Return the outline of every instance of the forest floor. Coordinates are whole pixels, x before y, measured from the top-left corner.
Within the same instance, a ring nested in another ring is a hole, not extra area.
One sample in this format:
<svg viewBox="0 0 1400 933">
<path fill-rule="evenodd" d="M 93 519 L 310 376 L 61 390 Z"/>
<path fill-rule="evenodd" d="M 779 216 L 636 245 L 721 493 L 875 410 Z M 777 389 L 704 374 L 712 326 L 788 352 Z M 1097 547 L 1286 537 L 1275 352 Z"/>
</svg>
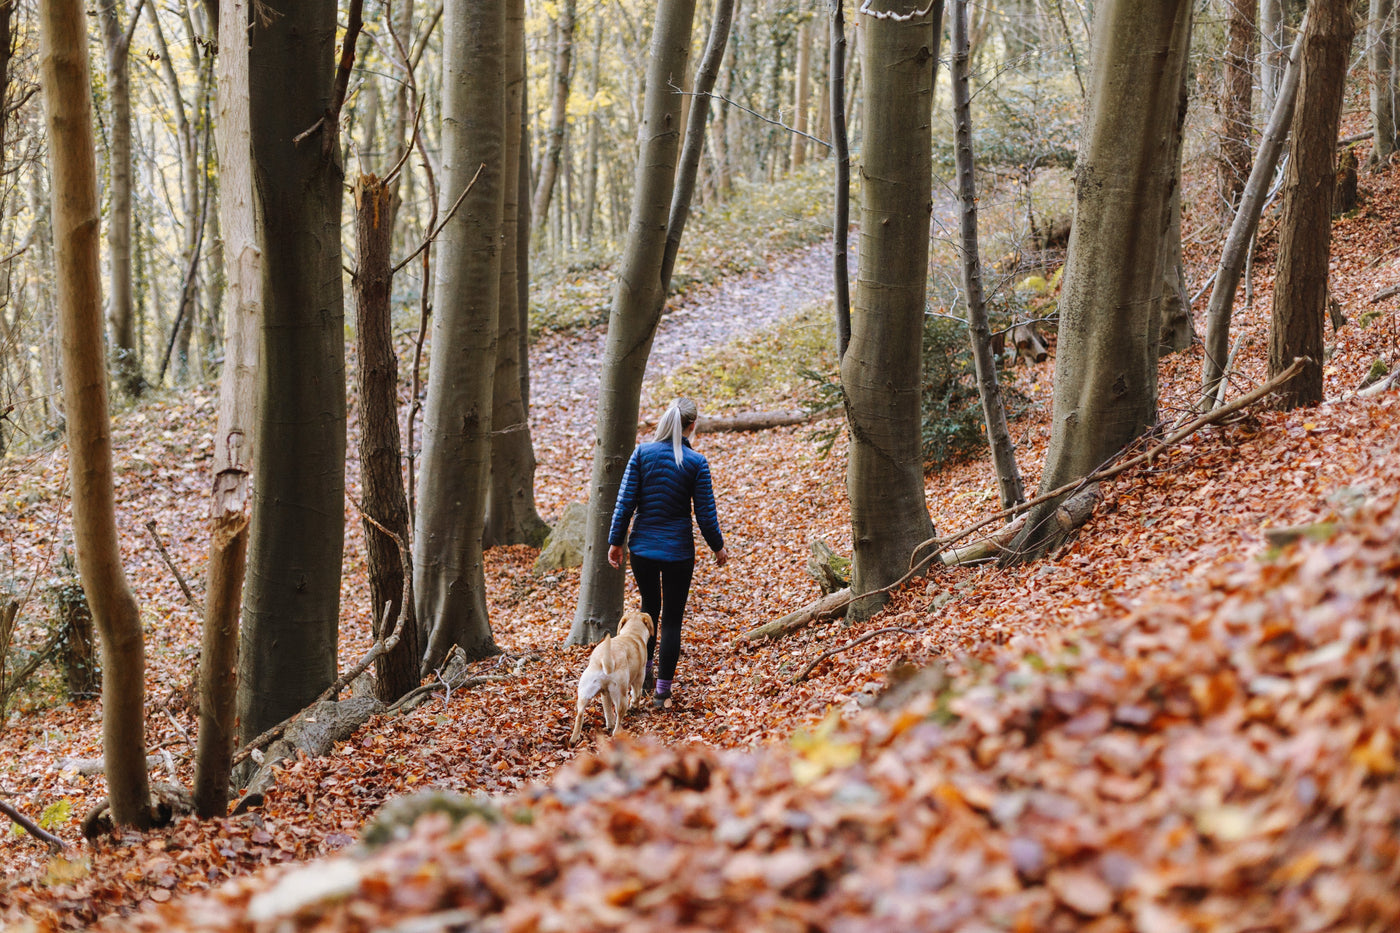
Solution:
<svg viewBox="0 0 1400 933">
<path fill-rule="evenodd" d="M 698 438 L 713 467 L 731 564 L 698 563 L 673 710 L 629 714 L 616 742 L 595 729 L 577 750 L 566 745 L 586 649 L 562 647 L 578 596 L 577 570 L 534 575 L 529 547 L 491 550 L 487 570 L 493 633 L 504 654 L 473 666 L 506 679 L 440 696 L 409 714 L 376 719 L 327 757 L 292 762 L 260 808 L 241 816 L 82 844 L 76 823 L 105 787 L 63 763 L 100 753 L 100 704 L 29 699 L 0 732 L 0 790 L 71 844 L 60 858 L 17 833 L 0 846 L 0 917 L 14 929 L 346 929 L 1257 930 L 1394 929 L 1400 926 L 1400 507 L 1400 392 L 1352 396 L 1375 359 L 1400 366 L 1400 300 L 1370 297 L 1400 279 L 1400 169 L 1362 178 L 1364 204 L 1334 226 L 1333 290 L 1351 321 L 1333 338 L 1324 405 L 1287 414 L 1263 409 L 1201 433 L 1108 484 L 1103 504 L 1075 541 L 1049 559 L 1011 571 L 985 565 L 938 571 L 899 592 L 882 613 L 861 625 L 819 624 L 775 643 L 749 644 L 738 637 L 819 595 L 804 568 L 811 537 L 850 553 L 843 434 L 825 456 L 811 427 Z M 198 581 L 205 554 L 204 501 L 216 392 L 208 388 L 147 401 L 115 422 L 123 555 L 147 623 L 148 745 L 165 756 L 154 777 L 189 783 L 195 718 L 188 693 L 200 622 L 151 544 L 145 523 L 153 519 L 186 577 Z M 539 510 L 549 521 L 586 492 L 599 333 L 542 338 L 532 353 Z M 698 352 L 820 298 L 827 264 L 817 249 L 772 272 L 717 287 L 666 319 L 653 358 L 679 368 L 724 366 L 725 355 Z M 68 519 L 62 448 L 7 461 L 0 468 L 0 572 L 34 582 L 24 618 L 38 620 Z M 364 823 L 385 800 L 431 786 L 494 796 L 492 805 L 454 830 L 445 818 L 420 820 L 412 838 L 367 855 L 354 843 Z M 995 480 L 986 460 L 971 460 L 927 477 L 929 513 L 945 537 L 997 511 Z M 1266 219 L 1251 307 L 1237 310 L 1237 395 L 1263 380 L 1276 233 Z M 1052 361 L 1013 373 L 1031 405 L 1012 426 L 1028 486 L 1037 480 L 1048 434 Z M 369 608 L 358 517 L 348 505 L 341 667 L 368 648 Z M 1162 415 L 1168 422 L 1191 404 L 1200 373 L 1200 346 L 1163 362 Z M 1335 526 L 1281 551 L 1265 546 L 1266 527 L 1325 521 Z M 938 671 L 906 705 L 871 702 L 927 665 Z M 751 408 L 792 407 L 797 389 L 785 385 L 729 402 Z M 1189 258 L 1193 283 L 1208 276 L 1214 256 L 1202 245 Z M 793 678 L 827 649 L 849 645 L 798 683 Z M 643 412 L 660 411 L 663 385 L 649 382 Z M 347 848 L 357 856 L 300 864 Z"/>
</svg>

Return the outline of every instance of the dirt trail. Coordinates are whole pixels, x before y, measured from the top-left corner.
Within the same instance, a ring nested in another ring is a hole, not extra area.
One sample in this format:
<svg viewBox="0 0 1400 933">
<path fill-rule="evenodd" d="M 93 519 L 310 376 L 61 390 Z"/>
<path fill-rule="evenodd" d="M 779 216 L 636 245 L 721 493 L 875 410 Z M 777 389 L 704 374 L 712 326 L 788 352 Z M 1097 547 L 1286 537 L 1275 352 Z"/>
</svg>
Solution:
<svg viewBox="0 0 1400 933">
<path fill-rule="evenodd" d="M 655 338 L 648 366 L 647 382 L 652 382 L 710 349 L 721 346 L 736 337 L 766 327 L 832 295 L 830 243 L 820 243 L 780 257 L 765 269 L 723 279 L 712 287 L 698 290 L 664 312 Z M 591 423 L 596 403 L 606 334 L 606 325 L 584 331 L 545 334 L 530 350 L 532 404 L 537 410 L 561 406 L 575 409 L 571 415 Z"/>
</svg>

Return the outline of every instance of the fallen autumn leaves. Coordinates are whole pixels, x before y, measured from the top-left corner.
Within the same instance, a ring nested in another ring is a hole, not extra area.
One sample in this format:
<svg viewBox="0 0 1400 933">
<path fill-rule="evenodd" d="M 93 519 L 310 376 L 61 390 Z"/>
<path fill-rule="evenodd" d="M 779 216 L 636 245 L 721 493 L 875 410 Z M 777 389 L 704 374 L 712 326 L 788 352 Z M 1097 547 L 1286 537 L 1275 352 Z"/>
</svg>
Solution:
<svg viewBox="0 0 1400 933">
<path fill-rule="evenodd" d="M 421 820 L 412 838 L 378 852 L 294 869 L 272 886 L 252 880 L 132 918 L 129 929 L 325 930 L 466 928 L 510 930 L 652 928 L 879 930 L 1064 930 L 1323 929 L 1342 921 L 1354 929 L 1393 929 L 1400 921 L 1399 782 L 1400 512 L 1393 503 L 1359 518 L 1332 539 L 1214 572 L 1204 588 L 1110 621 L 1093 639 L 1081 632 L 1015 638 L 980 664 L 956 665 L 949 686 L 900 710 L 827 726 L 785 748 L 746 752 L 619 742 L 567 766 L 549 784 L 505 802 L 501 825 L 471 817 L 456 831 L 440 819 Z"/>
</svg>

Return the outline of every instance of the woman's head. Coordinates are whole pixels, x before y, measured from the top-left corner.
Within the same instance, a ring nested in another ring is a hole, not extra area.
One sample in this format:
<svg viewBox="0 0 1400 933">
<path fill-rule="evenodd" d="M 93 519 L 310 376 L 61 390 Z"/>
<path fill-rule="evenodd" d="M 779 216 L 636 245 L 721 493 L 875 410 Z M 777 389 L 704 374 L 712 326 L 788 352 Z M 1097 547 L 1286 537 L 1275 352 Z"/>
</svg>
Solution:
<svg viewBox="0 0 1400 933">
<path fill-rule="evenodd" d="M 679 466 L 683 459 L 682 438 L 696 422 L 698 418 L 698 408 L 695 402 L 688 398 L 677 398 L 668 408 L 659 421 L 654 441 L 659 442 L 669 441 L 672 445 L 676 462 Z"/>
</svg>

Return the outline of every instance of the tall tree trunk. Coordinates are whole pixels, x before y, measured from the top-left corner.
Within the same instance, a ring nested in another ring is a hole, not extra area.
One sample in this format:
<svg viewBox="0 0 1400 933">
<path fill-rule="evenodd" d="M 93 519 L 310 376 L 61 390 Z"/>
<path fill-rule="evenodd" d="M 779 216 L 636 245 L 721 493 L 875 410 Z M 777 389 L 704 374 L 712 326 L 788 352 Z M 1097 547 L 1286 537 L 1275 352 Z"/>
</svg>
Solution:
<svg viewBox="0 0 1400 933">
<path fill-rule="evenodd" d="M 527 345 L 522 330 L 527 328 L 526 315 L 522 314 L 518 244 L 520 166 L 523 141 L 523 97 L 525 82 L 524 0 L 506 0 L 506 87 L 502 185 L 503 203 L 499 329 L 493 386 L 490 484 L 486 502 L 483 547 L 516 544 L 541 545 L 550 530 L 536 509 L 534 494 L 536 461 L 528 418 L 528 398 L 522 395 L 522 356 Z"/>
<path fill-rule="evenodd" d="M 809 123 L 808 114 L 810 103 L 812 30 L 810 20 L 805 20 L 799 28 L 797 38 L 798 42 L 794 94 L 794 118 L 793 125 L 796 132 L 792 135 L 790 160 L 792 168 L 796 169 L 805 164 L 808 140 L 804 134 L 809 133 Z"/>
<path fill-rule="evenodd" d="M 584 201 L 582 229 L 585 246 L 591 246 L 596 223 L 598 196 L 599 156 L 601 122 L 595 108 L 590 108 L 587 120 L 587 126 L 585 158 Z M 589 73 L 589 100 L 596 100 L 600 84 L 600 73 L 604 18 L 599 15 L 593 45 Z M 522 210 L 529 210 L 528 197 L 522 204 Z M 524 184 L 528 192 L 530 186 L 527 171 Z"/>
<path fill-rule="evenodd" d="M 1191 301 L 1187 291 L 1182 250 L 1181 215 L 1182 211 L 1181 194 L 1182 160 L 1185 125 L 1189 102 L 1188 91 L 1189 68 L 1182 68 L 1176 121 L 1171 142 L 1174 178 L 1165 234 L 1163 238 L 1161 263 L 1164 280 L 1156 343 L 1159 358 L 1188 348 L 1195 338 Z"/>
<path fill-rule="evenodd" d="M 1234 298 L 1268 190 L 1292 121 L 1301 71 L 1302 31 L 1291 49 L 1286 68 L 1244 192 L 1223 249 L 1207 311 L 1207 329 L 1204 341 L 1201 411 L 1209 411 L 1216 404 L 1218 389 L 1227 361 L 1230 325 Z"/>
<path fill-rule="evenodd" d="M 953 0 L 951 38 L 953 45 L 951 74 L 955 130 L 955 154 L 960 212 L 962 275 L 974 363 L 989 445 L 998 481 L 1002 507 L 1009 508 L 1024 501 L 1024 484 L 1016 461 L 1015 450 L 1008 428 L 983 294 L 979 255 L 975 167 L 972 146 L 971 94 L 969 84 L 969 54 L 967 24 L 967 0 Z"/>
<path fill-rule="evenodd" d="M 1162 247 L 1176 175 L 1174 138 L 1183 70 L 1186 65 L 1191 26 L 1191 0 L 1174 0 L 1147 8 L 1130 0 L 1105 0 L 1096 6 L 1089 104 L 1075 174 L 1077 198 L 1061 299 L 1052 432 L 1041 484 L 1042 492 L 1057 488 L 1098 468 L 1153 425 L 1156 419 L 1159 318 L 1163 286 Z M 1031 559 L 1060 544 L 1062 532 L 1052 519 L 1056 501 L 1032 510 L 1026 528 L 1013 545 L 1013 559 Z"/>
<path fill-rule="evenodd" d="M 1261 111 L 1266 119 L 1275 112 L 1277 99 L 1283 83 L 1289 48 L 1287 42 L 1283 0 L 1259 0 L 1260 60 L 1260 87 Z"/>
<path fill-rule="evenodd" d="M 242 737 L 251 737 L 302 709 L 335 680 L 344 513 L 345 404 L 344 313 L 340 242 L 342 171 L 335 123 L 329 121 L 299 145 L 293 140 L 320 122 L 331 103 L 335 71 L 336 7 L 334 0 L 304 0 L 266 21 L 256 16 L 250 39 L 250 132 L 261 235 L 263 306 L 249 562 L 239 657 L 238 718 Z"/>
<path fill-rule="evenodd" d="M 1326 310 L 1333 193 L 1335 184 L 1336 144 L 1349 51 L 1355 26 L 1348 0 L 1317 0 L 1309 6 L 1308 21 L 1303 37 L 1299 100 L 1293 119 L 1289 157 L 1286 171 L 1277 276 L 1275 281 L 1268 368 L 1270 379 L 1289 367 L 1295 358 L 1308 358 L 1309 364 L 1278 391 L 1278 405 L 1284 409 L 1314 404 L 1322 400 L 1323 321 Z"/>
<path fill-rule="evenodd" d="M 835 156 L 835 187 L 833 207 L 833 273 L 835 313 L 839 362 L 844 357 L 849 345 L 851 332 L 848 245 L 850 201 L 850 155 L 846 116 L 846 69 L 847 41 L 842 0 L 831 0 L 831 61 L 829 74 L 832 139 Z"/>
<path fill-rule="evenodd" d="M 1394 0 L 1370 0 L 1369 9 L 1368 47 L 1369 67 L 1371 75 L 1370 102 L 1373 133 L 1373 148 L 1367 164 L 1372 170 L 1382 169 L 1388 165 L 1390 157 L 1400 145 L 1400 139 L 1397 135 L 1395 104 L 1396 90 L 1393 55 L 1393 43 L 1396 32 Z"/>
<path fill-rule="evenodd" d="M 144 647 L 139 609 L 121 566 L 116 520 L 100 276 L 100 215 L 97 195 L 89 62 L 82 6 L 75 0 L 40 0 L 40 64 L 50 156 L 56 282 L 62 339 L 63 389 L 67 427 L 74 536 L 82 584 L 102 643 L 103 742 L 111 813 L 115 824 L 146 828 L 150 823 L 150 800 L 144 741 Z"/>
<path fill-rule="evenodd" d="M 851 317 L 851 340 L 840 367 L 851 437 L 847 472 L 854 550 L 852 593 L 864 595 L 890 585 L 907 571 L 914 548 L 934 534 L 925 499 L 921 450 L 921 349 L 926 292 L 931 194 L 931 124 L 932 88 L 941 35 L 942 3 L 937 0 L 921 12 L 915 0 L 874 0 L 863 23 L 865 149 L 861 166 L 863 176 L 859 270 Z M 868 617 L 887 601 L 884 595 L 859 599 L 849 610 L 858 619 Z M 913 17 L 904 22 L 880 17 L 881 12 Z"/>
<path fill-rule="evenodd" d="M 414 582 L 420 623 L 428 629 L 422 671 L 427 673 L 440 664 L 455 643 L 473 660 L 496 653 L 486 608 L 482 536 L 490 466 L 493 382 L 496 364 L 502 230 L 505 117 L 505 0 L 448 0 L 443 21 L 443 163 L 439 178 L 442 216 L 481 171 L 438 240 L 432 342 L 414 553 Z"/>
<path fill-rule="evenodd" d="M 398 362 L 393 347 L 391 306 L 393 219 L 398 211 L 392 187 L 371 173 L 358 178 L 355 189 L 358 266 L 353 281 L 357 311 L 358 381 L 360 400 L 360 426 L 359 449 L 367 558 L 374 637 L 385 637 L 402 612 L 401 635 L 393 651 L 376 658 L 375 696 L 389 704 L 419 685 L 421 642 L 411 603 L 403 606 L 404 562 L 399 546 L 409 547 L 409 515 L 402 474 L 402 453 L 398 417 Z"/>
<path fill-rule="evenodd" d="M 194 785 L 196 812 L 205 819 L 226 815 L 234 738 L 239 618 L 246 565 L 257 394 L 259 335 L 262 314 L 260 238 L 253 180 L 250 132 L 248 32 L 252 18 L 252 0 L 224 0 L 220 5 L 216 135 L 221 185 L 219 205 L 228 293 L 224 321 L 224 356 L 212 467 L 210 556 L 206 576 L 206 599 L 200 667 L 200 716 Z"/>
<path fill-rule="evenodd" d="M 1222 114 L 1218 170 L 1219 217 L 1222 229 L 1228 227 L 1245 186 L 1251 163 L 1251 139 L 1253 132 L 1252 93 L 1254 80 L 1253 64 L 1256 47 L 1256 9 L 1253 2 L 1238 2 L 1226 0 L 1228 11 L 1227 44 L 1222 79 Z"/>
<path fill-rule="evenodd" d="M 576 0 L 563 0 L 557 23 L 557 42 L 553 66 L 554 83 L 552 90 L 549 126 L 544 140 L 545 148 L 531 206 L 532 217 L 541 222 L 545 220 L 558 174 L 566 129 L 567 103 L 570 87 Z"/>
<path fill-rule="evenodd" d="M 641 386 L 664 298 L 662 271 L 680 142 L 681 97 L 668 87 L 675 76 L 686 73 L 695 0 L 662 0 L 658 7 L 647 70 L 629 233 L 610 312 L 597 413 L 596 440 L 591 473 L 583 570 L 577 609 L 567 644 L 592 644 L 613 631 L 622 612 L 624 573 L 606 562 L 608 530 L 622 475 L 636 439 Z"/>
<path fill-rule="evenodd" d="M 135 335 L 132 293 L 132 132 L 129 60 L 131 38 L 144 6 L 144 0 L 139 0 L 132 12 L 130 25 L 122 24 L 118 0 L 112 0 L 97 7 L 107 70 L 108 128 L 110 142 L 111 204 L 108 232 L 108 251 L 110 288 L 108 318 L 114 374 L 121 390 L 130 397 L 138 396 L 144 387 Z M 5 3 L 6 17 L 15 3 Z"/>
</svg>

